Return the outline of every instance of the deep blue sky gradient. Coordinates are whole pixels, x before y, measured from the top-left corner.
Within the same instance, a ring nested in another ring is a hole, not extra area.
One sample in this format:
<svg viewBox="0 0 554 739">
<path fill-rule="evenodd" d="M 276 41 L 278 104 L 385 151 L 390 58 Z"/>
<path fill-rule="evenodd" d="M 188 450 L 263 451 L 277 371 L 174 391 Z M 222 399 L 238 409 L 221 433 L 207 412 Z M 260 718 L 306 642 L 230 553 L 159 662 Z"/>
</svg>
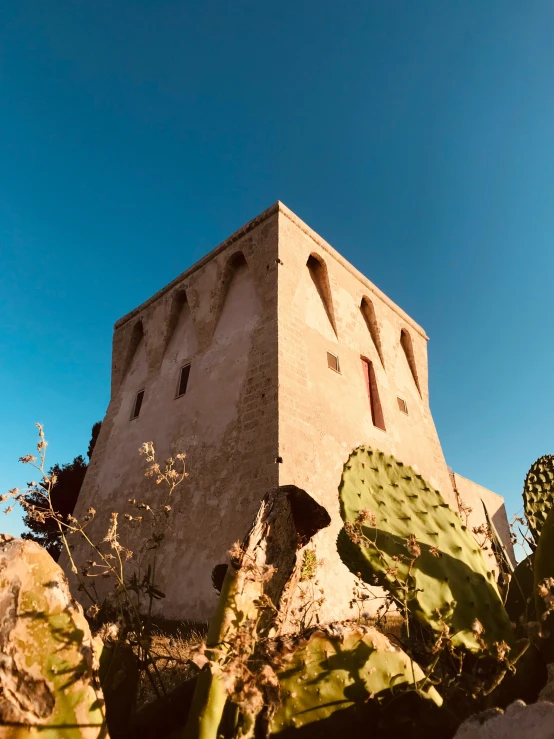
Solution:
<svg viewBox="0 0 554 739">
<path fill-rule="evenodd" d="M 35 420 L 45 423 L 52 462 L 65 462 L 86 451 L 92 424 L 103 416 L 109 397 L 111 334 L 114 321 L 154 293 L 228 235 L 280 198 L 421 324 L 429 335 L 431 405 L 447 461 L 457 471 L 506 496 L 510 514 L 521 508 L 521 488 L 528 466 L 541 454 L 553 452 L 554 177 L 554 5 L 548 0 L 370 0 L 340 3 L 321 0 L 170 2 L 165 0 L 69 1 L 7 0 L 0 15 L 0 488 L 20 486 L 30 477 L 16 459 L 34 448 Z M 17 512 L 0 519 L 0 530 L 22 531 Z"/>
</svg>

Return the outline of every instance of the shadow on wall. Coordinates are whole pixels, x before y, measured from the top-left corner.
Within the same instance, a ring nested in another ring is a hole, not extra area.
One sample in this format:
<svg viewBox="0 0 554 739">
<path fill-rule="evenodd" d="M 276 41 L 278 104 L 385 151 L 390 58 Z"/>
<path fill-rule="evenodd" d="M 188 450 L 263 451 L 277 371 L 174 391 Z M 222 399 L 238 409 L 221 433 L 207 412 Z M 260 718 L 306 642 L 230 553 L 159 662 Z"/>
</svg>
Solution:
<svg viewBox="0 0 554 739">
<path fill-rule="evenodd" d="M 322 259 L 314 254 L 311 254 L 307 261 L 307 265 L 308 271 L 326 312 L 327 316 L 336 336 L 337 330 L 331 292 L 328 275 L 327 268 Z"/>
<path fill-rule="evenodd" d="M 401 330 L 400 342 L 405 355 L 417 389 L 421 397 L 421 391 L 417 371 L 411 336 L 405 328 Z"/>
</svg>

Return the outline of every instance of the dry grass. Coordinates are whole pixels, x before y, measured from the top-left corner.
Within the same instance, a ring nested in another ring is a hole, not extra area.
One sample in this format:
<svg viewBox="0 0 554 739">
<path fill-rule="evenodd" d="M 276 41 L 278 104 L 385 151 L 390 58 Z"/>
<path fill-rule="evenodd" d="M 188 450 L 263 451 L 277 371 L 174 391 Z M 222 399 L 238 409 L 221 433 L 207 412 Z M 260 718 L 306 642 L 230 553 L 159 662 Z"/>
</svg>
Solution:
<svg viewBox="0 0 554 739">
<path fill-rule="evenodd" d="M 379 619 L 372 617 L 362 621 L 369 626 L 373 626 L 387 636 L 391 641 L 399 646 L 402 646 L 402 640 L 405 635 L 405 628 L 406 622 L 404 617 L 397 611 L 392 611 L 383 616 Z"/>
<path fill-rule="evenodd" d="M 180 684 L 197 674 L 197 669 L 191 661 L 191 657 L 194 650 L 206 637 L 207 625 L 183 623 L 170 632 L 157 627 L 152 634 L 150 653 L 155 667 L 150 669 L 153 680 L 142 672 L 138 692 L 137 708 L 141 708 L 156 699 L 158 695 L 152 681 L 154 681 L 159 692 L 169 693 Z"/>
<path fill-rule="evenodd" d="M 150 652 L 156 669 L 150 668 L 151 679 L 145 674 L 141 672 L 137 702 L 137 710 L 155 700 L 164 692 L 168 694 L 180 684 L 196 675 L 198 670 L 191 660 L 195 648 L 206 638 L 207 624 L 183 622 L 179 624 L 160 624 L 153 630 Z M 383 617 L 378 625 L 373 617 L 366 620 L 367 625 L 375 625 L 395 643 L 400 644 L 405 622 L 402 616 L 397 612 L 392 612 Z M 156 683 L 157 692 L 152 682 Z"/>
</svg>

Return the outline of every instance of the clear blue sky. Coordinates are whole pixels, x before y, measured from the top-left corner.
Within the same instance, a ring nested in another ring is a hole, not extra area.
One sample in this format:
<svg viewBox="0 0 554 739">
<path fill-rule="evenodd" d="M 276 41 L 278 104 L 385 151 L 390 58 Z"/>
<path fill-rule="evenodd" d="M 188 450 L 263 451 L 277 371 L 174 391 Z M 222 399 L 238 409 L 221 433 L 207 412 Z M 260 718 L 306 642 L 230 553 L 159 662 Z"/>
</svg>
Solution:
<svg viewBox="0 0 554 739">
<path fill-rule="evenodd" d="M 448 463 L 457 471 L 504 495 L 511 514 L 520 508 L 522 482 L 532 461 L 553 450 L 554 178 L 554 6 L 550 0 L 362 0 L 343 3 L 313 0 L 180 2 L 131 0 L 85 2 L 6 0 L 0 18 L 0 487 L 21 486 L 29 476 L 16 459 L 34 448 L 36 419 L 46 424 L 51 463 L 68 461 L 86 450 L 92 424 L 103 416 L 109 399 L 111 334 L 114 321 L 155 292 L 241 225 L 280 198 L 427 329 L 429 335 L 431 406 Z M 20 515 L 0 518 L 0 531 L 21 532 Z"/>
</svg>

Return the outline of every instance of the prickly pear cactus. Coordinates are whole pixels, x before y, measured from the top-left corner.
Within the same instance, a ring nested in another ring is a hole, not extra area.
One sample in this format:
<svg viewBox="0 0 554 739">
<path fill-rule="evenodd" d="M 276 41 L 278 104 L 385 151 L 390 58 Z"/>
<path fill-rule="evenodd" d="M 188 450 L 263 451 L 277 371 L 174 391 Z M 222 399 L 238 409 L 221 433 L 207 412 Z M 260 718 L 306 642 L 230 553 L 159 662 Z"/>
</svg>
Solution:
<svg viewBox="0 0 554 739">
<path fill-rule="evenodd" d="M 112 736 L 117 736 L 126 730 L 135 711 L 139 679 L 139 667 L 138 660 L 131 647 L 127 644 L 106 642 L 103 647 L 99 660 L 99 676 L 106 704 L 106 715 Z"/>
<path fill-rule="evenodd" d="M 547 663 L 554 662 L 554 507 L 548 515 L 542 529 L 535 554 L 534 577 L 534 588 L 537 616 L 541 623 L 541 637 L 540 650 Z"/>
<path fill-rule="evenodd" d="M 107 733 L 104 719 L 103 696 L 94 676 L 95 646 L 81 608 L 72 598 L 62 571 L 46 551 L 36 543 L 0 535 L 0 722 L 2 739 L 56 739 L 63 736 L 72 739 L 106 739 Z"/>
<path fill-rule="evenodd" d="M 505 605 L 506 610 L 511 620 L 517 627 L 521 628 L 522 636 L 526 634 L 523 628 L 525 623 L 536 620 L 536 611 L 534 595 L 534 560 L 535 554 L 533 553 L 518 564 L 512 575 L 506 600 Z"/>
<path fill-rule="evenodd" d="M 378 701 L 411 683 L 416 691 L 421 686 L 425 674 L 400 648 L 396 647 L 381 633 L 372 628 L 360 625 L 331 624 L 325 627 L 318 627 L 300 636 L 282 637 L 269 644 L 267 650 L 276 654 L 282 665 L 278 673 L 281 690 L 281 704 L 271 722 L 271 734 L 276 735 L 288 729 L 301 727 L 328 718 L 337 711 L 345 710 L 357 703 L 362 704 L 370 699 Z M 432 686 L 419 691 L 421 696 L 442 706 L 442 698 Z"/>
<path fill-rule="evenodd" d="M 523 497 L 524 501 L 524 508 L 529 527 L 537 543 L 542 529 L 554 501 L 554 455 L 545 455 L 537 460 L 532 466 L 527 474 L 524 485 Z"/>
<path fill-rule="evenodd" d="M 514 635 L 492 574 L 488 569 L 482 551 L 467 528 L 438 492 L 410 467 L 379 451 L 360 446 L 353 452 L 345 465 L 339 490 L 341 511 L 345 526 L 339 537 L 339 552 L 344 562 L 355 573 L 360 573 L 369 585 L 378 582 L 409 608 L 412 615 L 438 633 L 447 625 L 453 643 L 473 650 L 481 648 L 483 641 L 490 646 L 499 640 L 513 644 Z M 361 525 L 362 537 L 357 534 Z"/>
<path fill-rule="evenodd" d="M 255 715 L 264 705 L 265 699 L 259 689 L 260 701 L 242 700 L 246 691 L 242 674 L 229 666 L 240 652 L 241 662 L 252 654 L 261 635 L 265 634 L 274 619 L 275 607 L 269 609 L 266 604 L 274 602 L 278 606 L 284 588 L 295 568 L 299 541 L 306 545 L 317 532 L 331 522 L 328 513 L 305 492 L 294 486 L 282 486 L 268 492 L 262 500 L 250 530 L 241 545 L 234 545 L 230 553 L 231 561 L 224 578 L 218 603 L 207 634 L 204 669 L 199 675 L 183 739 L 217 739 L 220 735 L 219 726 L 224 718 L 224 711 L 228 693 L 234 692 L 237 704 L 241 703 L 241 734 L 244 738 L 253 736 Z M 270 693 L 278 681 L 271 670 L 260 670 L 258 674 L 259 687 L 263 684 Z"/>
</svg>

